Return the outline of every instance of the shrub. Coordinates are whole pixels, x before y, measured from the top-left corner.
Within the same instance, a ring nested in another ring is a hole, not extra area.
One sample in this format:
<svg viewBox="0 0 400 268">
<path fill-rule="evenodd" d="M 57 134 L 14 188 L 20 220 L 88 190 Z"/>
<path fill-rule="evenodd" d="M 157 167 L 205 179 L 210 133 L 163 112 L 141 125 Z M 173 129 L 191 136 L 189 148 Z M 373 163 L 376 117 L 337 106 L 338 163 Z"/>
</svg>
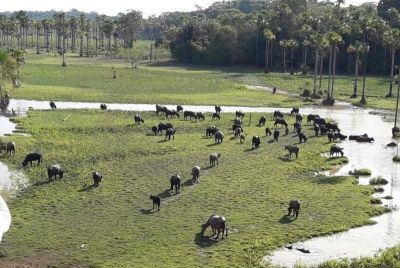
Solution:
<svg viewBox="0 0 400 268">
<path fill-rule="evenodd" d="M 393 157 L 393 161 L 398 162 L 400 162 L 400 156 L 398 155 L 397 155 Z"/>
<path fill-rule="evenodd" d="M 375 187 L 374 190 L 374 192 L 384 192 L 384 188 L 382 187 Z"/>
<path fill-rule="evenodd" d="M 372 185 L 384 185 L 388 183 L 388 181 L 382 177 L 380 176 L 372 178 L 371 178 L 369 182 L 371 186 Z"/>
<path fill-rule="evenodd" d="M 366 168 L 361 168 L 363 169 L 357 169 L 359 170 L 355 169 L 354 171 L 349 171 L 350 176 L 351 175 L 360 176 L 370 176 L 372 174 L 370 170 Z"/>
<path fill-rule="evenodd" d="M 382 204 L 382 202 L 380 198 L 377 198 L 373 197 L 370 199 L 370 203 L 373 204 Z"/>
</svg>

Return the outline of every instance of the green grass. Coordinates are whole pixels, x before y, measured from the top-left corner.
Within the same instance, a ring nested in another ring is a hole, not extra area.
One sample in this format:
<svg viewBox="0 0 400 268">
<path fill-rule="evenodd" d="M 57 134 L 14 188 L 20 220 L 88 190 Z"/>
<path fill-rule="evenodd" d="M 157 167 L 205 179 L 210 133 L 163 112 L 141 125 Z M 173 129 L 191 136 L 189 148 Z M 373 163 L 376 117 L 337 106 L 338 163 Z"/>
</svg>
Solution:
<svg viewBox="0 0 400 268">
<path fill-rule="evenodd" d="M 129 64 L 121 60 L 106 60 L 102 58 L 81 58 L 68 54 L 66 59 L 68 67 L 62 69 L 60 56 L 55 56 L 28 54 L 26 62 L 22 70 L 22 87 L 16 90 L 11 90 L 11 97 L 40 100 L 106 102 L 131 103 L 191 104 L 264 106 L 287 107 L 304 105 L 299 98 L 247 89 L 243 84 L 225 78 L 225 71 L 217 69 L 206 69 L 187 66 L 142 66 L 137 69 L 128 68 Z M 111 79 L 113 65 L 117 70 L 118 79 Z"/>
<path fill-rule="evenodd" d="M 164 142 L 164 136 L 147 135 L 151 126 L 163 120 L 150 113 L 143 113 L 145 124 L 133 125 L 133 112 L 89 110 L 66 110 L 62 111 L 31 111 L 26 118 L 17 119 L 24 130 L 30 133 L 31 137 L 13 136 L 7 138 L 16 142 L 18 150 L 16 156 L 3 159 L 11 168 L 19 168 L 25 154 L 32 151 L 41 151 L 44 156 L 43 166 L 24 169 L 32 185 L 15 197 L 6 197 L 14 220 L 0 247 L 0 261 L 3 265 L 43 260 L 40 266 L 145 267 L 256 267 L 266 253 L 285 244 L 370 223 L 370 217 L 384 212 L 384 207 L 370 205 L 373 187 L 354 185 L 354 177 L 315 177 L 310 174 L 332 167 L 329 159 L 320 155 L 330 149 L 322 137 L 311 138 L 300 146 L 299 158 L 288 159 L 283 145 L 297 143 L 297 139 L 290 136 L 283 137 L 276 143 L 268 143 L 263 134 L 264 128 L 244 124 L 247 137 L 244 145 L 232 139 L 230 128 L 233 115 L 227 114 L 219 121 L 214 123 L 222 129 L 226 137 L 222 145 L 215 145 L 213 140 L 204 137 L 206 127 L 211 123 L 209 117 L 206 122 L 172 121 L 178 128 L 175 140 Z M 215 243 L 199 237 L 200 225 L 213 213 L 223 214 L 227 219 L 230 235 L 224 241 Z M 44 166 L 58 162 L 66 169 L 65 178 L 48 183 Z M 184 178 L 184 187 L 178 196 L 168 194 L 168 177 L 178 171 Z M 286 218 L 288 201 L 294 197 L 302 201 L 302 210 L 298 219 L 293 221 Z M 90 173 L 95 170 L 103 171 L 104 178 L 99 188 L 84 191 L 92 182 Z M 194 186 L 188 183 L 191 169 L 195 164 L 202 167 L 200 183 Z M 223 155 L 219 167 L 207 169 L 209 154 L 213 152 L 219 152 Z M 161 194 L 163 202 L 159 213 L 151 211 L 150 194 Z M 251 151 L 250 137 L 256 134 L 262 136 L 261 148 Z M 312 130 L 307 128 L 305 134 L 311 136 Z M 271 127 L 273 121 L 268 121 L 267 127 Z"/>
<path fill-rule="evenodd" d="M 356 169 L 353 171 L 349 171 L 350 176 L 351 175 L 358 176 L 370 176 L 372 174 L 370 170 L 366 168 L 361 168 L 363 169 Z"/>
</svg>

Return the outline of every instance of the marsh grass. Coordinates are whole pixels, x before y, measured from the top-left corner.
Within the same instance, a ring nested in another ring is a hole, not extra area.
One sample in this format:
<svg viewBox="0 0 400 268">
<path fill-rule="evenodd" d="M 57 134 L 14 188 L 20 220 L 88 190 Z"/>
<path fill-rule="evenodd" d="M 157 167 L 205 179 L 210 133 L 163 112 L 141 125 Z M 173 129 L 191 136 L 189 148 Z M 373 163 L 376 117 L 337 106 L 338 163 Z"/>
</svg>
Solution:
<svg viewBox="0 0 400 268">
<path fill-rule="evenodd" d="M 370 176 L 372 174 L 370 170 L 366 168 L 361 168 L 363 169 L 356 169 L 353 171 L 349 171 L 350 176 L 351 175 L 358 176 Z"/>
<path fill-rule="evenodd" d="M 370 205 L 373 187 L 354 185 L 354 177 L 317 178 L 310 175 L 323 169 L 328 170 L 332 167 L 330 161 L 320 154 L 330 149 L 324 138 L 309 139 L 306 144 L 300 144 L 299 158 L 289 161 L 284 145 L 298 143 L 297 138 L 291 136 L 281 137 L 277 143 L 267 143 L 272 138 L 264 136 L 264 128 L 248 125 L 248 117 L 243 118 L 247 138 L 244 145 L 237 140 L 230 140 L 233 114 L 224 114 L 220 122 L 211 121 L 210 116 L 203 122 L 193 122 L 177 119 L 171 121 L 178 129 L 174 140 L 164 142 L 164 136 L 146 135 L 151 127 L 166 120 L 151 113 L 141 113 L 146 124 L 133 125 L 133 112 L 89 110 L 60 110 L 55 111 L 30 111 L 27 117 L 17 119 L 20 125 L 32 137 L 12 136 L 7 138 L 16 142 L 18 150 L 15 156 L 1 159 L 12 168 L 19 169 L 26 153 L 36 151 L 44 153 L 44 163 L 39 167 L 27 168 L 23 171 L 29 178 L 31 185 L 14 198 L 7 199 L 13 218 L 12 226 L 4 238 L 6 242 L 0 246 L 0 251 L 5 256 L 1 261 L 23 261 L 46 255 L 55 256 L 45 265 L 64 266 L 120 267 L 240 267 L 259 266 L 262 258 L 267 252 L 291 242 L 340 231 L 370 223 L 369 217 L 384 213 L 384 207 Z M 227 219 L 230 236 L 219 243 L 209 239 L 210 229 L 205 233 L 206 237 L 199 236 L 200 226 L 213 213 L 223 214 Z M 302 210 L 297 220 L 286 222 L 280 221 L 287 212 L 287 202 L 294 198 L 301 200 Z M 63 179 L 47 182 L 45 165 L 60 163 L 66 170 Z M 213 139 L 204 138 L 208 124 L 215 124 L 226 134 L 223 144 L 215 145 Z M 184 184 L 180 194 L 169 193 L 169 178 L 174 172 L 182 175 Z M 193 186 L 189 183 L 191 167 L 199 164 L 202 169 L 199 183 Z M 222 156 L 219 166 L 208 168 L 208 155 L 219 151 Z M 98 188 L 92 188 L 91 172 L 96 170 L 103 172 L 103 180 Z M 162 196 L 161 212 L 151 209 L 150 194 Z M 262 141 L 259 149 L 251 149 L 251 135 L 261 135 Z M 304 128 L 306 135 L 312 135 L 311 130 Z M 270 119 L 265 127 L 273 127 Z M 68 120 L 62 121 L 69 114 Z"/>
<path fill-rule="evenodd" d="M 380 176 L 376 176 L 378 177 L 371 178 L 369 182 L 370 185 L 383 185 L 388 184 L 388 181 L 382 177 Z"/>
</svg>

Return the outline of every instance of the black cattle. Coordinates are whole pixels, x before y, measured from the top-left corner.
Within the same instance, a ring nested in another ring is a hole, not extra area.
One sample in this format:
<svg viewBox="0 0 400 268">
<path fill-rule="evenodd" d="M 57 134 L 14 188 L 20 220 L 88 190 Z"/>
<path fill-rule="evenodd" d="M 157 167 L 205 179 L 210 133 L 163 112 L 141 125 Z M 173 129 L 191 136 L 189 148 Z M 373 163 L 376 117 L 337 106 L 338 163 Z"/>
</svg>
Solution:
<svg viewBox="0 0 400 268">
<path fill-rule="evenodd" d="M 196 118 L 200 121 L 201 120 L 205 120 L 205 117 L 203 113 L 201 112 L 197 112 L 196 114 Z"/>
<path fill-rule="evenodd" d="M 233 121 L 235 125 L 242 125 L 242 120 L 239 118 L 235 118 Z"/>
<path fill-rule="evenodd" d="M 194 166 L 192 169 L 191 176 L 192 174 L 192 183 L 198 183 L 200 175 L 201 170 L 199 166 Z"/>
<path fill-rule="evenodd" d="M 296 114 L 296 122 L 302 123 L 303 118 L 302 115 L 298 114 Z"/>
<path fill-rule="evenodd" d="M 42 161 L 42 154 L 36 153 L 30 153 L 28 154 L 27 154 L 23 162 L 22 163 L 23 167 L 26 167 L 29 161 L 31 165 L 32 168 L 32 162 L 34 161 L 38 161 L 38 167 L 39 165 Z"/>
<path fill-rule="evenodd" d="M 320 129 L 318 125 L 315 125 L 313 129 L 314 129 L 315 135 L 315 136 L 319 136 L 318 135 L 320 131 Z"/>
<path fill-rule="evenodd" d="M 299 140 L 300 143 L 304 142 L 304 144 L 307 140 L 307 138 L 303 132 L 301 132 L 298 134 Z"/>
<path fill-rule="evenodd" d="M 212 116 L 212 120 L 216 119 L 220 120 L 220 114 L 218 113 L 213 113 Z"/>
<path fill-rule="evenodd" d="M 298 158 L 299 148 L 297 146 L 291 145 L 286 145 L 285 147 L 286 151 L 287 149 L 289 153 L 289 157 L 293 156 L 291 155 L 294 154 L 295 154 L 296 158 Z"/>
<path fill-rule="evenodd" d="M 291 112 L 290 113 L 291 115 L 296 114 L 300 113 L 299 112 L 299 108 L 292 108 Z"/>
<path fill-rule="evenodd" d="M 273 119 L 281 118 L 281 120 L 284 116 L 282 112 L 278 111 L 274 111 L 273 115 Z"/>
<path fill-rule="evenodd" d="M 107 105 L 105 104 L 101 104 L 100 107 L 101 110 L 106 110 L 107 109 Z"/>
<path fill-rule="evenodd" d="M 266 116 L 262 116 L 259 120 L 259 121 L 258 125 L 261 126 L 265 126 L 265 124 L 267 120 Z"/>
<path fill-rule="evenodd" d="M 221 106 L 217 105 L 215 105 L 215 112 L 219 114 L 222 112 Z"/>
<path fill-rule="evenodd" d="M 1 144 L 1 146 L 0 147 L 2 147 L 4 146 L 5 151 L 6 149 L 6 154 L 10 154 L 11 156 L 11 154 L 15 155 L 16 145 L 15 143 L 10 141 L 11 142 L 9 142 L 5 144 Z M 0 148 L 0 152 L 1 150 L 1 148 Z"/>
<path fill-rule="evenodd" d="M 161 200 L 159 196 L 156 196 L 150 195 L 150 200 L 152 200 L 153 210 L 155 207 L 156 205 L 157 207 L 158 212 L 160 210 Z"/>
<path fill-rule="evenodd" d="M 195 112 L 189 111 L 184 111 L 184 117 L 185 121 L 189 116 L 190 119 L 195 118 L 193 119 L 197 120 L 197 116 L 196 116 Z"/>
<path fill-rule="evenodd" d="M 281 118 L 276 118 L 278 119 L 275 119 L 274 127 L 277 127 L 278 124 L 282 126 L 285 126 L 287 129 L 288 125 L 285 120 Z"/>
<path fill-rule="evenodd" d="M 372 137 L 359 137 L 355 140 L 358 142 L 370 142 L 374 141 L 374 138 Z"/>
<path fill-rule="evenodd" d="M 292 212 L 293 212 L 293 216 L 292 214 L 293 217 L 294 215 L 297 220 L 300 210 L 300 204 L 299 200 L 291 200 L 289 203 L 288 211 L 288 215 L 286 216 L 291 216 Z"/>
<path fill-rule="evenodd" d="M 336 140 L 335 137 L 335 136 L 332 132 L 328 132 L 328 135 L 327 135 L 329 143 L 332 143 L 332 141 Z"/>
<path fill-rule="evenodd" d="M 59 179 L 63 178 L 64 171 L 62 167 L 58 164 L 56 164 L 54 165 L 48 166 L 47 169 L 48 177 L 48 179 L 50 182 L 52 177 L 54 176 L 55 179 L 57 179 L 57 175 L 59 175 Z"/>
<path fill-rule="evenodd" d="M 51 100 L 49 104 L 52 110 L 53 110 L 57 109 L 56 104 L 52 101 Z"/>
<path fill-rule="evenodd" d="M 307 124 L 311 124 L 312 121 L 314 124 L 314 120 L 317 118 L 319 118 L 319 115 L 317 115 L 309 114 L 307 117 Z"/>
<path fill-rule="evenodd" d="M 239 110 L 240 111 L 236 111 L 235 113 L 236 117 L 241 118 L 243 118 L 245 115 L 245 113 Z"/>
<path fill-rule="evenodd" d="M 100 182 L 101 182 L 103 175 L 102 177 L 102 173 L 98 172 L 94 172 L 92 173 L 93 183 L 94 181 L 93 185 L 94 187 L 98 187 Z"/>
<path fill-rule="evenodd" d="M 344 149 L 339 147 L 335 145 L 333 146 L 331 146 L 330 151 L 330 157 L 334 157 L 332 156 L 340 154 L 342 158 L 344 155 L 343 150 Z"/>
<path fill-rule="evenodd" d="M 170 118 L 171 120 L 174 116 L 175 117 L 179 118 L 180 116 L 179 112 L 175 110 L 168 110 L 168 108 L 165 112 L 166 119 Z"/>
<path fill-rule="evenodd" d="M 171 135 L 172 136 L 174 140 L 174 136 L 176 132 L 176 129 L 174 128 L 168 128 L 166 131 L 165 140 L 167 140 L 167 136 L 169 141 L 171 139 Z"/>
<path fill-rule="evenodd" d="M 239 138 L 241 134 L 242 133 L 241 128 L 236 128 L 234 131 L 234 136 L 235 138 Z"/>
<path fill-rule="evenodd" d="M 340 133 L 335 133 L 334 136 L 335 140 L 338 139 L 342 140 L 342 141 L 346 139 L 348 137 L 344 135 L 339 132 Z"/>
<path fill-rule="evenodd" d="M 216 131 L 214 135 L 215 142 L 218 143 L 218 144 L 223 142 L 224 136 L 222 132 L 220 131 Z"/>
<path fill-rule="evenodd" d="M 144 119 L 142 119 L 141 115 L 137 114 L 134 116 L 134 122 L 137 124 L 144 123 Z"/>
<path fill-rule="evenodd" d="M 300 132 L 298 130 L 302 128 L 300 123 L 296 122 L 293 124 L 293 132 Z"/>
<path fill-rule="evenodd" d="M 232 127 L 233 134 L 234 132 L 238 127 L 243 133 L 243 129 L 241 125 L 239 124 L 233 124 Z"/>
<path fill-rule="evenodd" d="M 173 128 L 173 125 L 170 123 L 159 123 L 157 131 L 158 131 L 158 133 L 162 134 L 162 131 L 165 130 L 165 131 L 169 128 Z"/>
<path fill-rule="evenodd" d="M 215 133 L 216 132 L 218 131 L 218 128 L 212 125 L 208 127 L 207 126 L 206 132 L 206 136 L 209 137 L 213 136 Z"/>
<path fill-rule="evenodd" d="M 215 164 L 218 165 L 219 163 L 219 158 L 221 158 L 221 154 L 219 153 L 214 153 L 210 155 L 209 158 L 210 166 L 215 166 Z"/>
<path fill-rule="evenodd" d="M 337 125 L 337 124 L 330 123 L 326 123 L 325 126 L 326 128 L 333 131 L 334 133 L 339 132 L 340 132 L 340 130 Z"/>
<path fill-rule="evenodd" d="M 364 135 L 351 135 L 349 136 L 349 140 L 356 140 L 360 137 L 368 137 L 368 135 L 366 134 L 362 134 Z"/>
<path fill-rule="evenodd" d="M 323 118 L 315 118 L 314 121 L 314 125 L 318 124 L 319 125 L 326 125 L 326 120 Z"/>
<path fill-rule="evenodd" d="M 158 128 L 157 126 L 153 126 L 151 129 L 155 136 L 156 134 L 157 136 Z"/>
<path fill-rule="evenodd" d="M 171 176 L 170 181 L 170 191 L 172 191 L 175 186 L 175 193 L 178 194 L 179 194 L 179 192 L 181 184 L 181 178 L 180 176 L 176 174 L 176 175 Z"/>
<path fill-rule="evenodd" d="M 274 139 L 273 139 L 276 143 L 279 139 L 280 132 L 277 130 L 275 130 L 273 134 Z"/>
<path fill-rule="evenodd" d="M 272 134 L 269 128 L 265 128 L 265 135 L 268 136 L 272 135 Z"/>
<path fill-rule="evenodd" d="M 176 107 L 177 112 L 182 112 L 183 110 L 183 106 L 181 105 L 177 105 L 177 109 Z"/>
<path fill-rule="evenodd" d="M 156 114 L 163 113 L 164 113 L 168 110 L 167 107 L 156 104 Z"/>
<path fill-rule="evenodd" d="M 319 126 L 321 136 L 322 136 L 326 135 L 329 131 L 330 130 L 326 128 L 325 125 L 318 125 L 318 128 Z"/>
<path fill-rule="evenodd" d="M 257 148 L 259 148 L 259 146 L 261 142 L 261 140 L 259 136 L 253 136 L 252 139 L 252 149 Z"/>
</svg>

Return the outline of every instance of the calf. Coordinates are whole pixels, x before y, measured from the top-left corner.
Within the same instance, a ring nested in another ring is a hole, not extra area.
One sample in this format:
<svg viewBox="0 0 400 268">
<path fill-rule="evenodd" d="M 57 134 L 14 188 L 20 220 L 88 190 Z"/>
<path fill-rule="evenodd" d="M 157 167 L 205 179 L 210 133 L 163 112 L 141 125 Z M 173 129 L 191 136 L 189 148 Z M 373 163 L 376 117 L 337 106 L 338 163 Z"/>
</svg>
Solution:
<svg viewBox="0 0 400 268">
<path fill-rule="evenodd" d="M 59 175 L 59 179 L 63 178 L 64 171 L 62 167 L 58 164 L 54 164 L 56 165 L 52 165 L 48 167 L 47 166 L 48 180 L 51 181 L 51 178 L 54 176 L 55 179 L 57 179 L 57 175 Z"/>
<path fill-rule="evenodd" d="M 102 173 L 98 172 L 93 172 L 92 175 L 94 184 L 93 182 L 93 186 L 95 187 L 98 187 L 100 182 L 101 182 L 103 175 L 102 177 Z"/>
<path fill-rule="evenodd" d="M 253 136 L 252 141 L 252 149 L 257 148 L 259 148 L 259 146 L 261 142 L 261 140 L 259 136 Z"/>
<path fill-rule="evenodd" d="M 212 120 L 216 119 L 220 120 L 220 114 L 218 113 L 213 113 L 212 116 Z"/>
<path fill-rule="evenodd" d="M 176 129 L 174 128 L 168 128 L 166 131 L 165 140 L 167 140 L 167 136 L 169 141 L 171 139 L 171 135 L 172 136 L 174 140 L 174 136 L 176 132 Z"/>
<path fill-rule="evenodd" d="M 150 195 L 150 199 L 152 200 L 153 208 L 154 209 L 156 205 L 157 207 L 158 212 L 160 209 L 161 200 L 159 196 L 156 196 Z"/>
<path fill-rule="evenodd" d="M 183 106 L 181 105 L 177 105 L 177 109 L 176 107 L 177 112 L 182 112 L 183 110 Z"/>
<path fill-rule="evenodd" d="M 289 153 L 289 157 L 293 156 L 291 155 L 294 154 L 295 154 L 296 158 L 298 158 L 299 148 L 297 146 L 291 145 L 286 145 L 285 147 L 286 151 L 287 149 Z"/>
<path fill-rule="evenodd" d="M 215 166 L 215 164 L 218 165 L 219 163 L 219 158 L 221 158 L 221 154 L 219 153 L 214 153 L 210 155 L 209 158 L 210 166 Z"/>
<path fill-rule="evenodd" d="M 215 133 L 216 132 L 218 131 L 218 128 L 212 125 L 208 127 L 207 126 L 206 132 L 206 136 L 209 137 L 213 136 Z"/>
<path fill-rule="evenodd" d="M 273 134 L 274 139 L 272 139 L 276 142 L 278 142 L 280 133 L 278 130 L 275 130 Z"/>
<path fill-rule="evenodd" d="M 239 110 L 240 111 L 236 111 L 235 113 L 237 118 L 238 117 L 243 118 L 245 115 L 245 113 Z"/>
<path fill-rule="evenodd" d="M 296 114 L 296 122 L 297 122 L 301 123 L 303 119 L 302 115 L 298 114 Z"/>
<path fill-rule="evenodd" d="M 107 105 L 105 104 L 101 104 L 100 107 L 101 110 L 106 110 L 107 109 Z"/>
<path fill-rule="evenodd" d="M 264 116 L 262 116 L 259 120 L 259 124 L 257 125 L 261 126 L 265 126 L 265 124 L 267 120 L 268 119 Z"/>
<path fill-rule="evenodd" d="M 202 121 L 200 120 L 205 120 L 205 117 L 203 113 L 201 112 L 197 112 L 196 115 L 197 120 Z"/>
<path fill-rule="evenodd" d="M 272 134 L 269 128 L 266 128 L 265 131 L 265 135 L 268 136 L 272 135 Z"/>
<path fill-rule="evenodd" d="M 297 220 L 298 216 L 300 209 L 300 204 L 299 200 L 291 200 L 289 203 L 288 212 L 288 216 L 291 216 L 292 211 L 293 213 L 293 217 L 294 215 Z"/>
<path fill-rule="evenodd" d="M 57 109 L 56 104 L 52 101 L 51 100 L 49 104 L 52 110 L 56 110 Z"/>
<path fill-rule="evenodd" d="M 142 119 L 141 115 L 137 114 L 134 116 L 134 120 L 135 124 L 137 124 L 144 123 L 144 119 Z"/>
<path fill-rule="evenodd" d="M 196 166 L 192 168 L 192 173 L 191 171 L 192 177 L 192 183 L 198 183 L 200 175 L 201 170 L 199 166 Z"/>
<path fill-rule="evenodd" d="M 304 144 L 307 140 L 307 138 L 303 132 L 300 132 L 298 136 L 299 137 L 299 141 L 300 143 L 304 142 Z"/>
<path fill-rule="evenodd" d="M 224 136 L 222 132 L 220 131 L 216 131 L 214 135 L 215 142 L 218 143 L 218 144 L 223 142 Z"/>
</svg>

